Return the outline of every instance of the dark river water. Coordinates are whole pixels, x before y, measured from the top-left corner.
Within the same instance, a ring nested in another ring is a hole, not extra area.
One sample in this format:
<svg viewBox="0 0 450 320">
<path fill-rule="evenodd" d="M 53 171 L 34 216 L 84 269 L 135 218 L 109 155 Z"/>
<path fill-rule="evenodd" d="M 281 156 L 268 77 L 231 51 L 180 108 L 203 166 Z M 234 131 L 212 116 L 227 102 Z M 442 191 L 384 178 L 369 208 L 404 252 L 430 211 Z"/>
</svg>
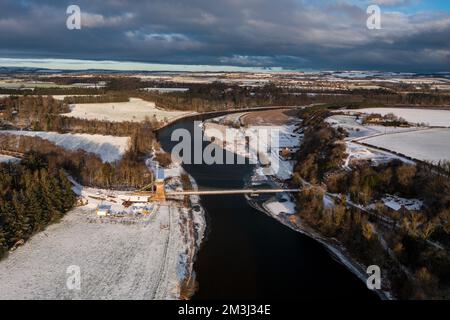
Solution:
<svg viewBox="0 0 450 320">
<path fill-rule="evenodd" d="M 203 196 L 201 202 L 207 213 L 207 233 L 194 266 L 199 284 L 199 290 L 192 299 L 210 300 L 215 299 L 355 299 L 372 300 L 377 299 L 376 295 L 367 289 L 364 283 L 334 259 L 323 246 L 312 239 L 292 230 L 270 217 L 254 209 L 248 205 L 244 196 Z M 244 179 L 250 175 L 252 170 L 252 165 L 184 165 L 185 170 L 194 177 L 200 188 L 243 188 Z M 159 131 L 159 138 L 164 149 L 169 152 L 177 142 L 171 142 L 171 132 L 179 127 L 193 132 L 193 121 L 187 120 Z"/>
</svg>

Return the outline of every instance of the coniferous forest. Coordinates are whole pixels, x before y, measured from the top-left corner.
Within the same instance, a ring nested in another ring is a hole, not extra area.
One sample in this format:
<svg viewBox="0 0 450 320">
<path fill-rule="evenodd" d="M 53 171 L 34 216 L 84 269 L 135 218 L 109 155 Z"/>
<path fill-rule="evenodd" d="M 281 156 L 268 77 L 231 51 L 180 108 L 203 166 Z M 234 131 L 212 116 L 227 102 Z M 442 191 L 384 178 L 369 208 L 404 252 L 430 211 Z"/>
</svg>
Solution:
<svg viewBox="0 0 450 320">
<path fill-rule="evenodd" d="M 48 225 L 61 219 L 65 213 L 73 207 L 76 201 L 76 196 L 72 190 L 72 185 L 63 170 L 53 164 L 45 157 L 34 152 L 29 152 L 20 164 L 0 164 L 0 258 L 17 243 L 25 241 L 35 233 L 43 230 Z"/>
</svg>

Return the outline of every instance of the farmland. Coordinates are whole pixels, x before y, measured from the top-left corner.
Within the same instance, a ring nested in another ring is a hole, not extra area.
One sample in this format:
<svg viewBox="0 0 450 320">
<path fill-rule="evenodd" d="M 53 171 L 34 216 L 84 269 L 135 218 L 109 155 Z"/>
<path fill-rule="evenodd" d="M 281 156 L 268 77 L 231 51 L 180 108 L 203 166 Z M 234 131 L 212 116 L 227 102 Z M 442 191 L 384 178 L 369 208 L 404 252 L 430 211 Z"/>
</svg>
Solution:
<svg viewBox="0 0 450 320">
<path fill-rule="evenodd" d="M 77 104 L 71 106 L 71 112 L 63 115 L 65 116 L 91 120 L 102 120 L 114 122 L 130 121 L 135 122 L 140 122 L 148 119 L 150 120 L 155 119 L 158 121 L 170 120 L 184 115 L 190 112 L 167 111 L 156 108 L 154 103 L 145 101 L 137 98 L 131 98 L 129 102 L 109 103 Z"/>
<path fill-rule="evenodd" d="M 365 109 L 357 109 L 356 111 L 364 113 L 371 113 L 380 114 L 384 116 L 390 113 L 394 114 L 398 117 L 400 117 L 413 124 L 423 124 L 429 126 L 450 127 L 450 111 L 446 110 L 409 109 L 405 108 L 367 108 Z"/>
<path fill-rule="evenodd" d="M 444 160 L 450 160 L 450 129 L 444 128 L 410 127 L 387 127 L 379 125 L 362 125 L 356 116 L 340 115 L 335 115 L 326 119 L 326 122 L 330 124 L 335 128 L 344 128 L 348 134 L 346 141 L 348 158 L 346 162 L 347 166 L 352 159 L 370 159 L 376 163 L 382 163 L 396 158 L 408 162 L 403 158 L 375 148 L 380 148 L 400 154 L 415 159 L 425 161 L 436 162 Z M 355 143 L 358 142 L 374 146 L 372 148 Z M 450 111 L 439 111 L 445 113 L 450 115 Z M 441 121 L 446 121 L 444 116 Z M 430 110 L 426 113 L 438 110 Z M 432 120 L 431 116 L 428 120 Z"/>
<path fill-rule="evenodd" d="M 184 209 L 164 206 L 147 222 L 133 225 L 93 222 L 87 219 L 89 215 L 94 215 L 93 211 L 80 208 L 72 211 L 58 224 L 50 226 L 43 232 L 36 235 L 22 247 L 10 254 L 8 258 L 0 262 L 0 299 L 178 299 L 180 290 L 179 282 L 183 279 L 188 246 L 181 228 L 181 219 L 186 213 Z M 81 290 L 69 291 L 66 285 L 68 266 L 79 265 L 81 273 Z"/>
<path fill-rule="evenodd" d="M 129 137 L 118 137 L 101 135 L 81 134 L 61 134 L 53 132 L 21 131 L 0 131 L 0 133 L 13 135 L 33 137 L 38 137 L 49 141 L 59 146 L 69 150 L 75 151 L 79 149 L 83 150 L 89 153 L 93 153 L 99 156 L 105 162 L 113 162 L 121 159 L 128 148 L 129 141 Z"/>
</svg>

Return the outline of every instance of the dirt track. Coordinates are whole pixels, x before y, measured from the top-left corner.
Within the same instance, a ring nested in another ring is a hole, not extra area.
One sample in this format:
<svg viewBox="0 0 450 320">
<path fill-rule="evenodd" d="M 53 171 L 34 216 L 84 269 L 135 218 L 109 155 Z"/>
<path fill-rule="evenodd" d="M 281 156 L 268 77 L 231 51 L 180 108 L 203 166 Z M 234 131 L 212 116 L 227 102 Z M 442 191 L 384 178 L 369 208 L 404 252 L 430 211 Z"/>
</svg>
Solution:
<svg viewBox="0 0 450 320">
<path fill-rule="evenodd" d="M 279 109 L 281 110 L 272 110 L 253 112 L 244 115 L 241 119 L 242 125 L 283 125 L 292 122 L 296 113 L 299 111 L 295 110 Z"/>
</svg>

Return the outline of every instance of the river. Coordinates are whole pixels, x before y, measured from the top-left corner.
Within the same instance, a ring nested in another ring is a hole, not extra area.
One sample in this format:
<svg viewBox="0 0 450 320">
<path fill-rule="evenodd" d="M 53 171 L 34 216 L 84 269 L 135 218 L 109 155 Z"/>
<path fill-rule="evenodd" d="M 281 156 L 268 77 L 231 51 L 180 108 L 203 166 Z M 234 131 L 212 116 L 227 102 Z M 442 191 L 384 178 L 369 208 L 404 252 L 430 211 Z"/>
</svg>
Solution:
<svg viewBox="0 0 450 320">
<path fill-rule="evenodd" d="M 194 300 L 239 299 L 353 299 L 374 300 L 378 297 L 366 288 L 365 284 L 329 254 L 325 247 L 308 237 L 292 230 L 270 217 L 254 209 L 248 205 L 245 197 L 240 195 L 226 196 L 202 196 L 202 204 L 207 213 L 207 233 L 194 266 L 199 284 L 199 289 L 193 298 Z M 196 180 L 200 188 L 243 188 L 245 178 L 252 173 L 252 165 L 184 165 L 185 170 Z M 174 124 L 159 131 L 158 137 L 164 149 L 169 152 L 176 143 L 171 141 L 171 134 L 174 129 L 181 128 L 193 131 L 193 120 L 186 120 Z"/>
</svg>

